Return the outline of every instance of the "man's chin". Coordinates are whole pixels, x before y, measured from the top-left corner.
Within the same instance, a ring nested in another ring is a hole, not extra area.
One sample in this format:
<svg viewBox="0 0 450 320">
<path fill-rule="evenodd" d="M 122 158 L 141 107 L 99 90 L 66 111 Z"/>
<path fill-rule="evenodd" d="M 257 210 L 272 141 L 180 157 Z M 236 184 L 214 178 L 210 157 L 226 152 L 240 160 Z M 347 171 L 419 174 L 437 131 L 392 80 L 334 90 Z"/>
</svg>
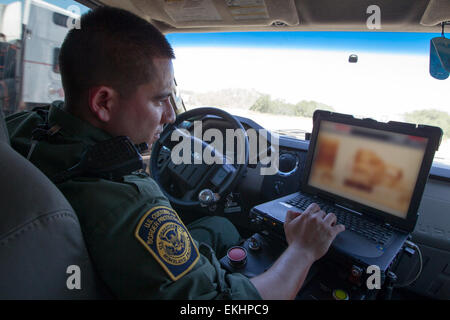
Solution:
<svg viewBox="0 0 450 320">
<path fill-rule="evenodd" d="M 152 139 L 151 141 L 147 142 L 148 146 L 148 150 L 151 150 L 152 147 L 157 140 L 158 139 Z"/>
<path fill-rule="evenodd" d="M 149 146 L 153 144 L 160 139 L 160 134 L 155 134 L 149 142 Z"/>
<path fill-rule="evenodd" d="M 146 141 L 148 145 L 148 150 L 152 150 L 151 149 L 155 142 L 159 140 L 160 136 L 160 134 L 156 134 L 150 139 L 149 139 Z"/>
</svg>

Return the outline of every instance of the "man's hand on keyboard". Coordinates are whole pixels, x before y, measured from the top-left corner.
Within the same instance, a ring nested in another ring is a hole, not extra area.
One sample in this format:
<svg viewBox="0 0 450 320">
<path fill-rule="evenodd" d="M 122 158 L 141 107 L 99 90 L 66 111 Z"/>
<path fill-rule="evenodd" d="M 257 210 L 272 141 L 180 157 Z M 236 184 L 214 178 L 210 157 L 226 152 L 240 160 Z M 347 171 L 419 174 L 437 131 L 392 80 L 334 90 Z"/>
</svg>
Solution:
<svg viewBox="0 0 450 320">
<path fill-rule="evenodd" d="M 288 244 L 298 249 L 306 251 L 314 261 L 322 257 L 328 250 L 336 235 L 345 230 L 345 227 L 341 224 L 336 224 L 336 216 L 332 213 L 324 213 L 317 204 L 313 203 L 306 208 L 303 212 L 297 212 L 289 210 L 286 215 L 284 226 L 285 233 Z"/>
</svg>

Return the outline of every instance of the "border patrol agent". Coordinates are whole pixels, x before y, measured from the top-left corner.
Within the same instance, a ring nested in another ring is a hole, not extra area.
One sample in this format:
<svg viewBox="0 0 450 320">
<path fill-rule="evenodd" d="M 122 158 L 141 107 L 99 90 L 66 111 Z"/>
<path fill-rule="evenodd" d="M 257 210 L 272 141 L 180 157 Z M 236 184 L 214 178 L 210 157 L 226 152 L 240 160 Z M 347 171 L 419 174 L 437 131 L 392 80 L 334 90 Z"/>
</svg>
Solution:
<svg viewBox="0 0 450 320">
<path fill-rule="evenodd" d="M 60 67 L 66 102 L 54 102 L 51 106 L 13 115 L 7 120 L 12 146 L 50 177 L 79 163 L 85 148 L 118 135 L 128 136 L 133 143 L 154 143 L 166 122 L 174 122 L 175 116 L 169 97 L 173 89 L 172 49 L 163 35 L 148 22 L 124 10 L 105 7 L 86 13 L 80 20 L 81 28 L 70 30 L 61 48 Z M 216 258 L 226 254 L 226 249 L 240 241 L 239 233 L 226 218 L 205 217 L 186 227 L 154 181 L 147 175 L 131 174 L 118 181 L 80 177 L 57 185 L 77 213 L 88 249 L 100 276 L 117 298 L 158 299 L 261 299 L 259 293 L 249 280 L 240 274 L 226 274 Z M 48 135 L 39 142 L 32 138 L 36 128 L 47 129 Z"/>
<path fill-rule="evenodd" d="M 260 299 L 259 293 L 247 278 L 239 274 L 225 274 L 216 256 L 226 255 L 226 249 L 239 241 L 239 235 L 233 225 L 224 218 L 216 217 L 206 217 L 196 221 L 186 227 L 154 181 L 146 175 L 133 174 L 124 177 L 122 181 L 80 177 L 60 184 L 59 188 L 68 199 L 78 216 L 90 254 L 100 275 L 111 290 L 118 298 L 157 299 L 213 299 L 217 298 L 250 299 Z M 86 147 L 100 141 L 111 138 L 112 136 L 63 110 L 63 102 L 55 102 L 48 108 L 44 108 L 44 112 L 48 110 L 48 127 L 60 126 L 61 130 L 47 139 L 39 142 L 31 155 L 30 160 L 49 177 L 53 176 L 79 162 Z M 27 156 L 33 142 L 30 139 L 33 129 L 45 123 L 41 111 L 19 113 L 8 118 L 7 123 L 13 145 L 22 155 Z"/>
<path fill-rule="evenodd" d="M 228 248 L 239 241 L 239 233 L 226 218 L 206 217 L 196 221 L 186 227 L 154 181 L 146 175 L 130 174 L 115 180 L 86 177 L 75 177 L 58 185 L 77 213 L 90 255 L 101 277 L 118 298 L 159 299 L 294 299 L 313 263 L 325 254 L 336 235 L 344 230 L 343 225 L 336 225 L 336 217 L 331 213 L 326 214 L 315 203 L 302 212 L 287 211 L 284 228 L 288 247 L 268 271 L 251 279 L 238 274 L 227 273 L 221 268 L 217 257 L 222 257 Z M 48 107 L 13 115 L 6 119 L 12 146 L 31 161 L 48 176 L 52 177 L 80 162 L 83 153 L 87 147 L 116 136 L 127 136 L 135 144 L 146 142 L 149 146 L 158 139 L 164 125 L 175 121 L 175 114 L 169 98 L 173 91 L 174 77 L 172 61 L 174 55 L 171 46 L 160 32 L 146 21 L 124 10 L 102 7 L 81 16 L 80 29 L 70 30 L 61 47 L 59 59 L 65 102 L 56 102 Z"/>
</svg>

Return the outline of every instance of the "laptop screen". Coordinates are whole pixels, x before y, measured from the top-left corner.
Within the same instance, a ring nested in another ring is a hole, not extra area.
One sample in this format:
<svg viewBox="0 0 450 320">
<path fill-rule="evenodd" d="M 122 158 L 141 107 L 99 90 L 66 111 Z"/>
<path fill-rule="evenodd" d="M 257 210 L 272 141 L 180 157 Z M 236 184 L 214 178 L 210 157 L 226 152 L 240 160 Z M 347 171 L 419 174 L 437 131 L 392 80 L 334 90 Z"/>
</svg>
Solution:
<svg viewBox="0 0 450 320">
<path fill-rule="evenodd" d="M 341 123 L 321 120 L 308 181 L 308 185 L 377 209 L 401 218 L 406 219 L 428 142 L 427 138 L 363 127 Z"/>
</svg>

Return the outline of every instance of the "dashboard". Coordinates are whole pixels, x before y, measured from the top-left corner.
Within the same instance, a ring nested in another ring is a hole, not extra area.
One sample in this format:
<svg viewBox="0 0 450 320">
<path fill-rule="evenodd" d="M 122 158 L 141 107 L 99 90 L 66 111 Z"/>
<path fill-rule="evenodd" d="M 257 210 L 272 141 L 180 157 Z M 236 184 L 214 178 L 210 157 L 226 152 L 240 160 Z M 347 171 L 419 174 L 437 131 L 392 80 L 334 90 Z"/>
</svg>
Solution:
<svg viewBox="0 0 450 320">
<path fill-rule="evenodd" d="M 450 188 L 450 173 L 435 164 L 431 169 L 419 209 L 419 218 L 410 239 L 419 246 L 422 253 L 423 262 L 421 266 L 416 256 L 407 258 L 400 264 L 398 273 L 402 275 L 404 279 L 412 277 L 422 267 L 420 277 L 409 286 L 408 290 L 420 295 L 440 299 L 450 299 L 450 201 L 448 195 Z M 309 144 L 308 140 L 299 140 L 284 136 L 279 137 L 279 151 L 280 155 L 279 172 L 274 175 L 260 176 L 256 168 L 250 168 L 240 187 L 242 194 L 255 194 L 255 202 L 262 203 L 293 193 L 299 190 Z M 259 125 L 250 119 L 237 117 L 246 129 L 250 128 L 259 129 Z"/>
<path fill-rule="evenodd" d="M 309 140 L 300 140 L 282 135 L 278 136 L 278 142 L 279 160 L 275 174 L 261 175 L 261 169 L 272 165 L 268 159 L 274 147 L 263 134 L 258 134 L 256 143 L 265 142 L 267 147 L 259 150 L 257 160 L 249 158 L 249 165 L 239 181 L 227 197 L 224 206 L 219 206 L 211 210 L 204 208 L 190 209 L 198 214 L 222 215 L 230 219 L 236 226 L 244 238 L 251 236 L 255 229 L 254 222 L 250 213 L 252 208 L 256 205 L 276 199 L 299 191 L 309 145 Z M 448 197 L 448 191 L 450 187 L 450 177 L 438 167 L 432 167 L 419 210 L 419 216 L 415 229 L 411 235 L 411 240 L 420 247 L 423 258 L 420 264 L 416 255 L 406 258 L 399 265 L 399 273 L 405 279 L 410 279 L 421 268 L 420 277 L 407 288 L 420 295 L 440 299 L 450 299 L 450 214 L 450 201 Z M 212 128 L 217 129 L 224 133 L 229 128 L 227 122 L 215 116 L 205 116 L 202 121 L 203 131 Z M 259 124 L 245 117 L 234 116 L 239 120 L 246 131 L 251 129 L 259 133 L 266 131 Z"/>
</svg>

